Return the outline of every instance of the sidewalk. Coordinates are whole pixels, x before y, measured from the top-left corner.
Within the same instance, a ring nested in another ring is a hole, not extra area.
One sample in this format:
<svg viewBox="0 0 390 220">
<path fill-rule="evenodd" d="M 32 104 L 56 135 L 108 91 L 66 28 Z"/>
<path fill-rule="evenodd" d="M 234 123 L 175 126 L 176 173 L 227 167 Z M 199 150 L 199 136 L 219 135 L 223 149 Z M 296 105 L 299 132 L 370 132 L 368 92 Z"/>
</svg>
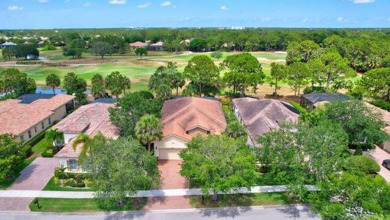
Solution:
<svg viewBox="0 0 390 220">
<path fill-rule="evenodd" d="M 50 191 L 28 190 L 0 190 L 0 197 L 21 198 L 33 198 L 37 197 L 48 198 L 94 198 L 94 192 L 60 191 Z M 167 189 L 157 190 L 139 191 L 136 195 L 128 197 L 164 197 L 181 196 L 202 195 L 201 189 L 197 188 L 195 189 Z M 282 192 L 287 191 L 287 187 L 282 185 L 277 185 L 275 186 L 257 186 L 253 187 L 249 190 L 243 187 L 229 192 L 222 192 L 218 194 L 231 194 L 238 193 L 242 194 L 259 193 Z M 318 190 L 316 187 L 308 185 L 308 189 L 312 191 Z"/>
</svg>

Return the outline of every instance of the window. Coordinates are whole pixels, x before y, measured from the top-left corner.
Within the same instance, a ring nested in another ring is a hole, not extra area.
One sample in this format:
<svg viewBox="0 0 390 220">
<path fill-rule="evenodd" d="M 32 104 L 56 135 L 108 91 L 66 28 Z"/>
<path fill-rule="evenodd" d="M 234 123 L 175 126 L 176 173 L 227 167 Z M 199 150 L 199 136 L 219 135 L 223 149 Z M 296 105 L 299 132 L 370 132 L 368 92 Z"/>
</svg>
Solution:
<svg viewBox="0 0 390 220">
<path fill-rule="evenodd" d="M 41 122 L 41 126 L 43 130 L 45 127 L 44 122 Z"/>
<path fill-rule="evenodd" d="M 37 127 L 35 125 L 34 130 L 36 134 L 37 132 Z"/>
<path fill-rule="evenodd" d="M 77 161 L 75 159 L 71 159 L 70 161 L 69 159 L 69 169 L 72 170 L 76 170 L 77 168 Z"/>
<path fill-rule="evenodd" d="M 28 134 L 29 139 L 31 139 L 32 135 L 31 134 L 31 129 L 30 131 L 29 129 Z"/>
<path fill-rule="evenodd" d="M 51 125 L 51 118 L 49 116 L 48 120 L 48 124 Z"/>
<path fill-rule="evenodd" d="M 24 135 L 22 135 L 24 134 L 20 135 L 20 140 L 23 141 L 24 141 Z"/>
</svg>

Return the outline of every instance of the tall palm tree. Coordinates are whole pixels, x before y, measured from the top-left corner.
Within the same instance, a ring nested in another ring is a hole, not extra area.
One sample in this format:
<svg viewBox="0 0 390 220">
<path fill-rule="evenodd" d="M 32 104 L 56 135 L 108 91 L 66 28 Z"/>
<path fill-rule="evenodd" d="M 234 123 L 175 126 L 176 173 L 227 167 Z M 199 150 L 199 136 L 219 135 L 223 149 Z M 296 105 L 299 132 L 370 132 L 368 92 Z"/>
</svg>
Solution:
<svg viewBox="0 0 390 220">
<path fill-rule="evenodd" d="M 106 138 L 101 134 L 100 133 L 91 138 L 86 134 L 82 133 L 80 133 L 74 140 L 72 144 L 72 147 L 75 152 L 76 150 L 78 145 L 82 143 L 81 148 L 82 146 L 79 157 L 81 157 L 85 156 L 87 152 L 90 152 L 93 147 L 95 144 L 95 143 L 99 141 L 104 142 L 106 141 Z"/>
<path fill-rule="evenodd" d="M 46 86 L 51 87 L 53 90 L 53 94 L 55 94 L 55 88 L 59 86 L 60 86 L 61 81 L 59 77 L 55 74 L 51 74 L 46 77 Z"/>
<path fill-rule="evenodd" d="M 162 131 L 162 125 L 160 119 L 153 115 L 143 115 L 145 116 L 141 117 L 139 121 L 137 122 L 135 130 L 136 130 L 135 134 L 138 140 L 142 143 L 147 145 L 149 151 L 151 150 L 150 147 L 151 142 L 158 140 L 161 140 L 162 136 L 163 136 Z"/>
</svg>

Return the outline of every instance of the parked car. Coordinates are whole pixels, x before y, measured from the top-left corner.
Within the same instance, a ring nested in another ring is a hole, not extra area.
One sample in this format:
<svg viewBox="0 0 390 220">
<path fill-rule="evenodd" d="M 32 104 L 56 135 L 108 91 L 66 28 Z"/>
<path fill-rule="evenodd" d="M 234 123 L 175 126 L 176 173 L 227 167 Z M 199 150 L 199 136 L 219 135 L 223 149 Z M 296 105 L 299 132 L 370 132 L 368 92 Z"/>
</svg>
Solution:
<svg viewBox="0 0 390 220">
<path fill-rule="evenodd" d="M 385 159 L 384 161 L 383 159 L 382 166 L 383 166 L 389 170 L 390 170 L 390 159 Z"/>
</svg>

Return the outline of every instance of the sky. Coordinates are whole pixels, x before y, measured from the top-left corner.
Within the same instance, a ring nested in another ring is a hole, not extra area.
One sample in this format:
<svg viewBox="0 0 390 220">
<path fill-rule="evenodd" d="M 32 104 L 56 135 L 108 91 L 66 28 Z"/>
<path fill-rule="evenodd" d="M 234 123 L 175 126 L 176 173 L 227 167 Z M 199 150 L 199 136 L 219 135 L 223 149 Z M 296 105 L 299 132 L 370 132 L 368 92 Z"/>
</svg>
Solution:
<svg viewBox="0 0 390 220">
<path fill-rule="evenodd" d="M 41 29 L 64 28 L 118 28 L 141 27 L 273 27 L 338 28 L 379 28 L 390 27 L 390 0 L 173 0 L 169 1 L 159 0 L 0 0 L 0 29 Z"/>
</svg>

